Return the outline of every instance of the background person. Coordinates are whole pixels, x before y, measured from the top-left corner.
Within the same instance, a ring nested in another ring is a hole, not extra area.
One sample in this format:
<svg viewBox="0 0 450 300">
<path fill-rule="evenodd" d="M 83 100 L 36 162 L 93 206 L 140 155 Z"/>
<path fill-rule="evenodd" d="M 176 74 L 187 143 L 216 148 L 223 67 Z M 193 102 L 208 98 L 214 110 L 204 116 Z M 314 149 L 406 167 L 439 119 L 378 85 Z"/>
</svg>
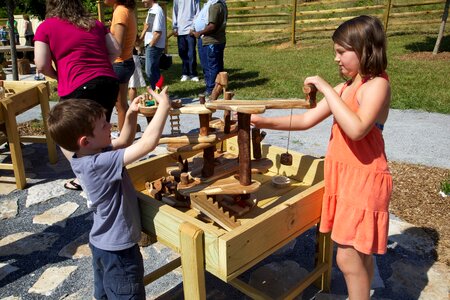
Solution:
<svg viewBox="0 0 450 300">
<path fill-rule="evenodd" d="M 118 45 L 114 38 L 102 23 L 92 18 L 84 8 L 81 0 L 47 0 L 46 11 L 46 19 L 37 27 L 35 37 L 35 62 L 37 71 L 47 76 L 57 79 L 58 84 L 57 88 L 60 101 L 71 98 L 82 99 L 91 99 L 102 105 L 106 110 L 106 120 L 109 121 L 117 99 L 119 84 L 111 63 L 119 53 Z M 65 188 L 81 190 L 81 186 L 75 179 L 66 183 Z M 62 149 L 67 159 L 71 159 L 72 153 Z"/>
<path fill-rule="evenodd" d="M 140 35 L 140 40 L 144 41 L 145 51 L 145 71 L 151 87 L 154 90 L 161 74 L 159 66 L 159 62 L 166 45 L 166 28 L 164 12 L 157 2 L 156 0 L 143 0 L 144 6 L 149 9 L 143 27 L 143 29 Z"/>
<path fill-rule="evenodd" d="M 9 34 L 8 30 L 4 24 L 0 29 L 0 40 L 2 45 L 5 46 L 9 45 Z"/>
<path fill-rule="evenodd" d="M 24 29 L 25 45 L 28 46 L 33 46 L 34 48 L 34 32 L 33 27 L 28 15 L 26 13 L 24 16 L 23 14 L 24 24 Z M 33 52 L 26 52 L 25 55 L 25 57 L 31 61 L 35 60 L 34 59 L 34 55 Z"/>
<path fill-rule="evenodd" d="M 104 3 L 108 6 L 113 7 L 113 15 L 111 23 L 111 32 L 118 43 L 121 50 L 120 54 L 113 63 L 113 68 L 119 80 L 119 93 L 116 104 L 116 108 L 118 117 L 118 125 L 119 131 L 121 130 L 125 119 L 125 115 L 128 108 L 128 102 L 127 98 L 128 84 L 130 78 L 134 72 L 135 66 L 133 59 L 133 50 L 135 43 L 137 32 L 137 23 L 134 9 L 136 5 L 134 0 L 104 0 Z"/>
<path fill-rule="evenodd" d="M 19 37 L 20 38 L 17 26 L 18 26 L 18 24 L 16 20 L 14 18 L 13 26 L 13 30 L 14 34 L 15 42 L 16 45 L 20 45 L 20 41 Z M 7 21 L 6 25 L 9 29 L 10 25 L 9 21 Z"/>
<path fill-rule="evenodd" d="M 319 230 L 324 233 L 331 232 L 331 237 L 337 244 L 338 248 L 336 258 L 338 266 L 344 275 L 350 299 L 370 300 L 370 289 L 374 271 L 374 263 L 372 254 L 385 254 L 387 249 L 389 217 L 388 207 L 392 191 L 392 177 L 388 167 L 382 131 L 388 116 L 391 93 L 390 85 L 385 71 L 387 66 L 386 47 L 386 38 L 382 24 L 376 17 L 360 16 L 343 23 L 337 28 L 332 37 L 334 43 L 335 59 L 341 75 L 349 80 L 334 87 L 319 76 L 307 77 L 303 84 L 313 84 L 325 97 L 316 107 L 301 115 L 292 116 L 292 126 L 290 126 L 290 116 L 267 118 L 252 114 L 251 122 L 258 128 L 269 128 L 281 130 L 304 130 L 314 126 L 332 114 L 334 118 L 324 169 L 325 187 L 320 226 Z"/>
<path fill-rule="evenodd" d="M 215 80 L 218 73 L 224 70 L 224 51 L 226 43 L 226 26 L 228 13 L 226 4 L 224 0 L 209 0 L 204 6 L 199 14 L 198 20 L 196 20 L 196 24 L 192 33 L 199 40 L 198 43 L 199 53 L 204 73 L 206 86 L 205 95 L 209 97 L 215 85 Z"/>
<path fill-rule="evenodd" d="M 199 81 L 197 70 L 196 38 L 190 34 L 193 28 L 193 21 L 195 16 L 199 11 L 199 0 L 174 0 L 173 6 L 172 23 L 173 32 L 177 39 L 178 52 L 182 62 L 182 72 L 181 81 L 185 81 L 190 80 L 195 81 Z"/>
<path fill-rule="evenodd" d="M 25 14 L 24 16 L 23 14 L 24 24 L 24 36 L 26 41 L 25 44 L 27 46 L 34 46 L 34 40 L 33 42 L 34 36 L 34 32 L 33 28 L 32 23 L 29 18 L 29 16 Z"/>
<path fill-rule="evenodd" d="M 129 99 L 133 99 L 137 97 L 137 88 L 141 87 L 145 87 L 146 85 L 145 79 L 143 75 L 141 62 L 140 61 L 140 55 L 142 51 L 138 38 L 135 43 L 135 46 L 133 50 L 133 60 L 135 64 L 135 70 L 129 81 L 128 88 L 128 97 Z"/>
</svg>

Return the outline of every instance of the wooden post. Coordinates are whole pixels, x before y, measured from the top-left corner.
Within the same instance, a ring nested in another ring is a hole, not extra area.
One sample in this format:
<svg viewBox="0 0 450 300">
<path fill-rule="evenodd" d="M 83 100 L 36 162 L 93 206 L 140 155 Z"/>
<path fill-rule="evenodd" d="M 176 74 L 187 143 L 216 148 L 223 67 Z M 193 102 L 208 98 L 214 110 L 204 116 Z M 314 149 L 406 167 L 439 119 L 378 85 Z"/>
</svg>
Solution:
<svg viewBox="0 0 450 300">
<path fill-rule="evenodd" d="M 26 185 L 26 179 L 24 163 L 23 164 L 22 150 L 20 144 L 20 138 L 17 127 L 16 117 L 14 109 L 14 105 L 11 99 L 5 97 L 0 103 L 1 114 L 2 113 L 5 120 L 6 130 L 7 137 L 10 150 L 14 174 L 17 188 L 22 190 Z"/>
<path fill-rule="evenodd" d="M 239 180 L 241 185 L 246 186 L 251 184 L 251 170 L 250 147 L 250 114 L 242 113 L 238 113 L 238 134 L 239 156 Z"/>
<path fill-rule="evenodd" d="M 97 0 L 97 9 L 98 19 L 100 22 L 104 22 L 104 16 L 103 1 L 101 0 Z"/>
<path fill-rule="evenodd" d="M 224 133 L 226 134 L 230 133 L 231 123 L 231 112 L 228 110 L 224 110 Z M 231 100 L 234 95 L 234 93 L 232 92 L 225 92 L 224 96 L 224 100 Z"/>
<path fill-rule="evenodd" d="M 207 136 L 209 132 L 209 114 L 201 114 L 199 115 L 200 123 L 199 136 Z"/>
<path fill-rule="evenodd" d="M 327 266 L 326 270 L 314 283 L 314 285 L 323 291 L 328 292 L 331 287 L 331 276 L 333 256 L 333 242 L 331 239 L 331 233 L 323 234 L 325 233 L 320 233 L 317 228 L 316 240 L 316 255 L 315 263 L 316 267 L 321 264 L 325 264 Z"/>
<path fill-rule="evenodd" d="M 197 300 L 206 299 L 206 293 L 204 268 L 203 243 L 203 231 L 190 223 L 184 222 L 179 227 L 181 254 L 181 259 L 183 279 L 184 298 L 187 300 L 193 299 Z"/>
<path fill-rule="evenodd" d="M 383 17 L 385 33 L 386 31 L 387 33 L 388 25 L 389 18 L 391 6 L 391 0 L 387 0 Z"/>
<path fill-rule="evenodd" d="M 260 129 L 256 128 L 252 128 L 251 134 L 253 153 L 253 158 L 256 159 L 261 159 L 262 155 L 261 150 L 261 142 L 264 137 L 264 131 L 262 135 Z"/>
<path fill-rule="evenodd" d="M 305 100 L 309 102 L 310 108 L 312 108 L 316 107 L 316 100 L 317 88 L 312 84 L 310 84 L 303 87 L 303 91 L 305 95 Z"/>
<path fill-rule="evenodd" d="M 215 80 L 215 85 L 211 94 L 209 98 L 211 100 L 217 100 L 219 96 L 222 92 L 224 92 L 228 85 L 228 73 L 226 72 L 219 72 Z"/>
<path fill-rule="evenodd" d="M 214 158 L 215 146 L 211 146 L 209 147 L 204 149 L 203 152 L 203 164 L 202 173 L 201 171 L 202 177 L 206 178 L 212 176 L 214 173 Z M 200 128 L 199 137 L 202 136 L 207 136 L 209 132 L 209 128 L 210 114 L 201 114 L 199 115 L 200 121 Z"/>
<path fill-rule="evenodd" d="M 297 4 L 297 1 L 299 0 L 293 0 L 293 4 L 292 21 L 292 26 L 291 31 L 292 29 L 291 36 L 291 41 L 294 46 L 296 42 L 295 39 L 296 21 Z"/>
<path fill-rule="evenodd" d="M 205 104 L 206 100 L 206 98 L 204 94 L 199 94 L 199 104 Z"/>
<path fill-rule="evenodd" d="M 37 88 L 39 92 L 38 95 L 42 114 L 43 118 L 43 125 L 45 133 L 46 138 L 47 148 L 49 158 L 49 162 L 52 164 L 56 163 L 58 159 L 58 156 L 56 148 L 56 144 L 50 135 L 49 130 L 48 132 L 47 118 L 49 114 L 50 109 L 49 104 L 49 100 L 50 86 L 48 81 L 44 84 L 40 84 Z"/>
</svg>

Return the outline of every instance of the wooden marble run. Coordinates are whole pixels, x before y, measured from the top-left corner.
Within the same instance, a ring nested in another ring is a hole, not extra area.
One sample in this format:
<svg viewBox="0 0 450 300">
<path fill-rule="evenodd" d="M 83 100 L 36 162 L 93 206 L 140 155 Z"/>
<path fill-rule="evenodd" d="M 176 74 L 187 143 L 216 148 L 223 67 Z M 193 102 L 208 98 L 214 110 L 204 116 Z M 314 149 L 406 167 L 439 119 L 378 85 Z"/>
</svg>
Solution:
<svg viewBox="0 0 450 300">
<path fill-rule="evenodd" d="M 226 81 L 216 82 L 217 95 L 224 94 L 224 100 L 211 99 L 203 104 L 187 105 L 172 108 L 170 115 L 197 114 L 199 119 L 198 133 L 168 135 L 161 137 L 160 144 L 166 144 L 170 153 L 149 158 L 128 167 L 129 174 L 138 193 L 143 231 L 180 254 L 181 257 L 146 275 L 144 279 L 146 285 L 181 265 L 183 274 L 184 299 L 206 299 L 204 270 L 233 286 L 254 299 L 270 299 L 268 296 L 252 287 L 238 276 L 310 228 L 316 226 L 320 220 L 321 202 L 323 195 L 323 160 L 294 152 L 290 156 L 290 163 L 285 163 L 281 158 L 287 153 L 284 149 L 262 143 L 265 133 L 250 126 L 251 114 L 262 113 L 267 109 L 311 108 L 315 105 L 315 87 L 305 87 L 306 99 L 248 100 L 232 100 L 233 93 L 226 90 Z M 322 290 L 328 290 L 330 286 L 332 254 L 332 245 L 329 235 L 317 233 L 315 266 L 303 280 L 281 295 L 279 299 L 292 299 L 312 283 Z M 217 119 L 211 115 L 218 110 L 224 110 L 223 118 Z M 150 109 L 142 108 L 141 113 L 147 116 L 153 115 Z M 237 121 L 231 118 L 232 113 L 237 115 Z"/>
<path fill-rule="evenodd" d="M 167 148 L 170 152 L 179 153 L 193 151 L 202 151 L 202 153 L 185 162 L 181 160 L 176 166 L 168 168 L 168 177 L 145 183 L 150 195 L 171 205 L 177 206 L 191 207 L 197 210 L 227 230 L 231 230 L 241 224 L 236 218 L 251 209 L 258 200 L 251 197 L 260 187 L 260 183 L 252 179 L 252 173 L 266 173 L 268 169 L 272 167 L 273 162 L 267 158 L 263 158 L 261 154 L 261 143 L 265 134 L 254 128 L 249 127 L 251 114 L 261 114 L 267 109 L 310 108 L 315 106 L 316 96 L 316 90 L 314 86 L 308 86 L 304 88 L 306 99 L 244 100 L 226 99 L 233 93 L 226 93 L 228 78 L 224 71 L 217 76 L 216 86 L 213 98 L 217 98 L 221 91 L 226 95 L 224 100 L 212 100 L 203 104 L 182 106 L 177 100 L 170 111 L 170 115 L 191 114 L 198 114 L 200 126 L 197 134 L 182 134 L 173 136 L 162 136 L 159 143 L 167 144 Z M 239 149 L 238 155 L 232 155 L 217 148 L 218 143 L 223 146 L 224 141 L 237 135 Z M 153 116 L 158 106 L 154 105 L 150 107 L 140 106 L 140 112 L 148 117 Z M 212 113 L 218 110 L 222 110 L 226 112 L 223 120 L 212 120 Z M 230 119 L 230 112 L 237 113 L 237 122 Z M 251 148 L 254 152 L 251 160 Z M 293 159 L 288 159 L 291 164 Z M 285 157 L 282 161 L 286 162 Z"/>
</svg>

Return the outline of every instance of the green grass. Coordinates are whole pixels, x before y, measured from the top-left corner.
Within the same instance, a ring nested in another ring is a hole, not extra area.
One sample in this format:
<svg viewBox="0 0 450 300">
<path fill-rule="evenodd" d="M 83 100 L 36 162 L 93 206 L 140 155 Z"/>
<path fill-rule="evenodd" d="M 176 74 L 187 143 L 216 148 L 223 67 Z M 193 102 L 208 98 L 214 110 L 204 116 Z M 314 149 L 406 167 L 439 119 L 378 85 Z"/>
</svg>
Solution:
<svg viewBox="0 0 450 300">
<path fill-rule="evenodd" d="M 450 196 L 450 175 L 448 178 L 440 183 L 440 190 L 446 195 Z"/>
<path fill-rule="evenodd" d="M 288 40 L 272 39 L 264 39 L 244 35 L 228 34 L 225 55 L 225 69 L 229 74 L 229 85 L 228 90 L 235 91 L 235 99 L 251 99 L 303 97 L 302 92 L 303 81 L 307 76 L 320 75 L 334 85 L 342 81 L 338 74 L 337 68 L 334 62 L 333 46 L 330 38 L 307 38 L 303 40 L 296 47 L 289 45 Z M 388 36 L 388 72 L 391 79 L 392 91 L 392 98 L 391 107 L 398 109 L 413 109 L 450 114 L 449 59 L 416 58 L 409 56 L 417 52 L 432 52 L 437 33 L 424 34 L 422 33 Z M 174 56 L 174 63 L 171 68 L 163 73 L 170 88 L 170 95 L 177 97 L 195 97 L 204 90 L 204 84 L 191 82 L 178 82 L 181 74 L 181 62 L 178 56 Z M 446 36 L 441 44 L 441 51 L 450 52 L 450 37 Z M 169 39 L 169 53 L 176 54 L 176 39 Z"/>
</svg>

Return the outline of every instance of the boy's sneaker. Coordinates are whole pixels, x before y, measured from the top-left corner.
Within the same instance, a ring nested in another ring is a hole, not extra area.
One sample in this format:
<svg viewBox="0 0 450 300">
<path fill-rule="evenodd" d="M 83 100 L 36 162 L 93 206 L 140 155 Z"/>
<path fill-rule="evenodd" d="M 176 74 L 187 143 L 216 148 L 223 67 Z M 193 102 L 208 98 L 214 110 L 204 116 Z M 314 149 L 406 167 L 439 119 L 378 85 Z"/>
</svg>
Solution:
<svg viewBox="0 0 450 300">
<path fill-rule="evenodd" d="M 185 75 L 182 75 L 181 79 L 179 80 L 182 82 L 186 81 L 190 79 L 189 76 Z"/>
<path fill-rule="evenodd" d="M 199 77 L 197 76 L 193 76 L 192 78 L 191 76 L 191 81 L 198 82 L 199 82 Z"/>
</svg>

